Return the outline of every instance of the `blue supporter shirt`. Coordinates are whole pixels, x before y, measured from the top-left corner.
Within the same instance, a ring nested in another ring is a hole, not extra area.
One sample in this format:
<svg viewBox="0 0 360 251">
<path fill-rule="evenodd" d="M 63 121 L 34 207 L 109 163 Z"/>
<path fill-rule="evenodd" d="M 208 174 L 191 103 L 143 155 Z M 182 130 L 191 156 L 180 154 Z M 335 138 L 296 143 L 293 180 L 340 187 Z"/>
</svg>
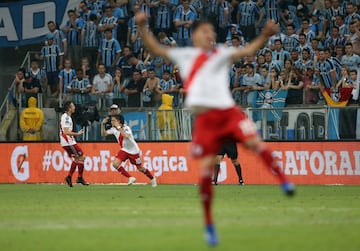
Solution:
<svg viewBox="0 0 360 251">
<path fill-rule="evenodd" d="M 103 26 L 113 24 L 115 25 L 113 29 L 112 30 L 112 37 L 116 39 L 117 39 L 117 32 L 118 18 L 114 16 L 110 16 L 112 17 L 105 17 L 100 20 L 99 25 L 99 26 Z M 102 33 L 102 39 L 106 38 L 105 37 L 104 33 Z"/>
<path fill-rule="evenodd" d="M 121 52 L 121 48 L 119 42 L 115 39 L 113 38 L 109 40 L 104 39 L 102 40 L 99 47 L 98 52 L 101 53 L 101 62 L 105 64 L 106 67 L 111 67 L 111 66 L 115 59 L 117 53 Z"/>
<path fill-rule="evenodd" d="M 65 53 L 64 52 L 64 49 L 63 42 L 66 41 L 66 38 L 63 32 L 59 30 L 55 30 L 54 33 L 50 33 L 53 35 L 53 44 L 58 46 L 60 48 L 61 52 Z"/>
<path fill-rule="evenodd" d="M 326 88 L 329 88 L 333 86 L 336 81 L 336 79 L 334 80 L 331 73 L 332 71 L 336 71 L 335 67 L 331 61 L 330 60 L 326 60 L 323 62 L 319 61 L 316 65 L 316 69 L 319 71 L 320 77 L 321 77 Z"/>
<path fill-rule="evenodd" d="M 359 64 L 360 64 L 360 56 L 356 54 L 352 54 L 351 56 L 343 55 L 341 59 L 341 63 L 346 66 L 351 70 L 355 70 L 357 69 Z"/>
<path fill-rule="evenodd" d="M 175 17 L 174 21 L 195 21 L 196 15 L 195 13 L 190 10 L 186 13 L 182 12 L 178 12 Z M 177 39 L 190 39 L 191 35 L 191 28 L 185 27 L 183 26 L 179 26 L 177 29 Z"/>
<path fill-rule="evenodd" d="M 80 41 L 81 35 L 80 31 L 82 30 L 84 24 L 82 19 L 81 18 L 77 18 L 75 22 L 77 28 L 81 30 L 79 31 L 73 28 L 69 28 L 71 29 L 67 32 L 67 42 L 68 46 L 76 46 L 80 45 Z M 65 25 L 65 27 L 68 27 L 70 21 L 68 20 Z"/>
<path fill-rule="evenodd" d="M 288 51 L 282 49 L 282 50 L 278 52 L 279 51 L 273 51 L 272 54 L 272 61 L 279 64 L 282 69 L 284 66 L 285 60 L 289 59 L 290 57 L 290 55 Z"/>
<path fill-rule="evenodd" d="M 160 2 L 157 13 L 156 28 L 159 29 L 169 29 L 171 25 L 172 19 L 171 20 L 170 5 L 168 4 L 161 4 Z"/>
<path fill-rule="evenodd" d="M 83 91 L 84 91 L 91 86 L 90 82 L 88 78 L 79 79 L 75 77 L 67 87 L 69 90 L 69 88 L 74 89 L 79 89 Z M 83 93 L 79 92 L 81 93 L 73 93 L 72 100 L 74 103 L 75 104 L 84 104 L 88 103 L 89 99 L 89 97 L 88 93 Z"/>
<path fill-rule="evenodd" d="M 67 91 L 68 85 L 69 87 L 71 83 L 76 77 L 76 73 L 74 69 L 70 69 L 68 72 L 66 69 L 62 69 L 59 73 L 58 77 L 60 78 L 58 79 L 62 79 L 63 83 L 63 90 L 59 90 L 63 93 L 66 94 L 66 89 Z"/>
<path fill-rule="evenodd" d="M 257 20 L 258 13 L 260 12 L 260 8 L 259 7 L 255 2 L 251 1 L 247 2 L 241 2 L 238 6 L 238 11 L 240 15 L 240 25 L 243 26 L 247 26 L 254 25 Z"/>
<path fill-rule="evenodd" d="M 98 47 L 99 41 L 99 34 L 97 28 L 97 24 L 92 21 L 86 21 L 83 27 L 84 37 L 83 46 L 86 47 Z"/>
<path fill-rule="evenodd" d="M 56 45 L 52 45 L 50 46 L 45 46 L 42 48 L 40 53 L 43 58 L 45 58 L 45 66 L 46 72 L 57 72 L 59 64 L 59 57 L 64 54 L 60 51 L 60 48 Z"/>
</svg>

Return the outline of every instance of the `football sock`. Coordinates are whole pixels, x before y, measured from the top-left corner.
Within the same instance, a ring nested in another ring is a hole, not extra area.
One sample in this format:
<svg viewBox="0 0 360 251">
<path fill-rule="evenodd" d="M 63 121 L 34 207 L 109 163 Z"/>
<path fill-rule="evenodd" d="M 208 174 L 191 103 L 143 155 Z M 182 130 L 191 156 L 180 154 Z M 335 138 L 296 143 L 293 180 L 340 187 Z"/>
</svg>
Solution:
<svg viewBox="0 0 360 251">
<path fill-rule="evenodd" d="M 151 181 L 153 178 L 153 176 L 148 169 L 146 169 L 145 168 L 144 173 Z"/>
<path fill-rule="evenodd" d="M 219 171 L 220 171 L 220 164 L 216 164 L 215 166 L 214 173 L 214 179 L 213 179 L 215 183 L 217 183 Z"/>
<path fill-rule="evenodd" d="M 84 164 L 85 163 L 78 163 L 78 171 L 79 177 L 82 177 L 83 176 Z"/>
<path fill-rule="evenodd" d="M 272 156 L 272 151 L 269 149 L 264 145 L 262 145 L 258 152 L 259 155 L 271 169 L 272 170 L 276 173 L 281 183 L 283 183 L 287 181 L 285 177 L 285 176 L 280 168 L 279 164 L 277 162 L 276 158 Z"/>
<path fill-rule="evenodd" d="M 73 161 L 70 168 L 68 175 L 68 176 L 72 177 L 72 176 L 76 169 L 77 163 L 74 161 Z"/>
<path fill-rule="evenodd" d="M 132 176 L 123 168 L 125 167 L 119 166 L 121 167 L 117 168 L 118 172 L 119 172 L 123 175 L 128 178 Z"/>
<path fill-rule="evenodd" d="M 213 194 L 213 188 L 211 182 L 211 176 L 207 177 L 208 176 L 202 176 L 204 177 L 200 177 L 199 191 L 200 195 L 200 199 L 203 207 L 205 219 L 205 222 L 207 225 L 212 223 L 211 206 Z"/>
<path fill-rule="evenodd" d="M 239 181 L 243 179 L 242 176 L 242 172 L 240 164 L 238 164 L 234 165 L 234 166 L 239 179 Z"/>
</svg>

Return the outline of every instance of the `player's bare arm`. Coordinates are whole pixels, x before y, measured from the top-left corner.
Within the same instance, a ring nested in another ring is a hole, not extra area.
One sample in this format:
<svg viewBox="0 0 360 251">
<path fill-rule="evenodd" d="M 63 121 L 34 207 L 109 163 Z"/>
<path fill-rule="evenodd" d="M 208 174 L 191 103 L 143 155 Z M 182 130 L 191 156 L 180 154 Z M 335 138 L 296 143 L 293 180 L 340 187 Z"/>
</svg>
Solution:
<svg viewBox="0 0 360 251">
<path fill-rule="evenodd" d="M 235 52 L 233 53 L 232 58 L 233 62 L 239 61 L 242 58 L 246 56 L 254 55 L 257 51 L 263 47 L 270 37 L 278 32 L 278 24 L 277 24 L 272 20 L 268 20 L 262 30 L 260 35 L 248 44 L 243 48 L 239 49 Z"/>
<path fill-rule="evenodd" d="M 65 135 L 74 136 L 78 136 L 83 134 L 84 132 L 84 131 L 82 128 L 80 131 L 76 132 L 71 131 L 70 128 L 65 127 L 64 126 L 63 131 Z"/>
<path fill-rule="evenodd" d="M 147 19 L 148 19 L 145 13 L 143 12 L 138 12 L 135 16 L 135 21 L 138 26 L 138 28 L 139 34 L 145 45 L 153 56 L 159 56 L 166 59 L 169 59 L 167 55 L 167 48 L 161 45 L 154 36 L 146 27 Z"/>
</svg>

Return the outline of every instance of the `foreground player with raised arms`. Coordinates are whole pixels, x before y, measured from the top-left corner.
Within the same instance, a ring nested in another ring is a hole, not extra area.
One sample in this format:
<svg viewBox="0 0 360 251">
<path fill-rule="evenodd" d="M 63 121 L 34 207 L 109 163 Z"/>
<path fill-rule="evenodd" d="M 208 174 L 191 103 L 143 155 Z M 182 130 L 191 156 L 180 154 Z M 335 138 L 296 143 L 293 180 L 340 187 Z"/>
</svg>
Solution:
<svg viewBox="0 0 360 251">
<path fill-rule="evenodd" d="M 262 141 L 258 135 L 255 124 L 238 108 L 233 100 L 228 87 L 228 74 L 231 64 L 246 56 L 253 55 L 268 41 L 269 37 L 277 33 L 279 26 L 272 21 L 268 21 L 259 36 L 242 49 L 228 48 L 222 46 L 214 47 L 216 36 L 213 25 L 206 21 L 195 21 L 192 27 L 192 36 L 194 48 L 189 47 L 181 48 L 164 48 L 146 27 L 147 19 L 145 13 L 139 12 L 135 17 L 139 33 L 145 45 L 152 55 L 168 59 L 179 65 L 184 82 L 184 88 L 187 94 L 185 103 L 196 115 L 194 123 L 193 139 L 191 152 L 192 156 L 200 159 L 200 196 L 204 211 L 206 240 L 209 245 L 217 245 L 218 239 L 213 222 L 211 210 L 211 204 L 213 196 L 212 187 L 212 175 L 217 153 L 225 140 L 233 140 L 243 143 L 245 147 L 256 153 L 278 177 L 281 183 L 283 191 L 288 195 L 294 195 L 295 187 L 288 181 L 282 172 L 276 160 L 272 155 L 272 151 Z"/>
</svg>

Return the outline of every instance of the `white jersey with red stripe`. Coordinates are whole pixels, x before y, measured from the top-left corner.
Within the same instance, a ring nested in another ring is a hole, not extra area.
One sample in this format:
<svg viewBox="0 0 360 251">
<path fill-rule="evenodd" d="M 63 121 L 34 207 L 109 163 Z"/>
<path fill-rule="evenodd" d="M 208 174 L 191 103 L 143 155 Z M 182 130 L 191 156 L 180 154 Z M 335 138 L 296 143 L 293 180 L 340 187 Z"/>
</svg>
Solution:
<svg viewBox="0 0 360 251">
<path fill-rule="evenodd" d="M 70 116 L 66 113 L 65 113 L 61 116 L 60 129 L 60 142 L 61 146 L 68 146 L 75 145 L 76 143 L 74 136 L 65 135 L 64 130 L 64 128 L 69 128 L 70 131 L 74 130 L 73 129 L 73 122 L 71 116 Z"/>
<path fill-rule="evenodd" d="M 122 150 L 130 154 L 138 154 L 140 153 L 140 149 L 138 145 L 135 140 L 131 130 L 129 126 L 125 125 L 123 125 L 123 130 L 130 136 L 125 138 L 120 132 L 120 131 L 113 127 L 106 131 L 107 134 L 114 135 L 116 138 Z"/>
<path fill-rule="evenodd" d="M 168 57 L 180 67 L 180 74 L 184 81 L 184 87 L 187 93 L 185 101 L 185 105 L 188 107 L 204 107 L 226 109 L 235 106 L 229 87 L 229 76 L 232 53 L 237 49 L 220 46 L 211 51 L 206 51 L 202 49 L 189 47 L 183 48 L 170 48 L 168 51 Z"/>
</svg>

